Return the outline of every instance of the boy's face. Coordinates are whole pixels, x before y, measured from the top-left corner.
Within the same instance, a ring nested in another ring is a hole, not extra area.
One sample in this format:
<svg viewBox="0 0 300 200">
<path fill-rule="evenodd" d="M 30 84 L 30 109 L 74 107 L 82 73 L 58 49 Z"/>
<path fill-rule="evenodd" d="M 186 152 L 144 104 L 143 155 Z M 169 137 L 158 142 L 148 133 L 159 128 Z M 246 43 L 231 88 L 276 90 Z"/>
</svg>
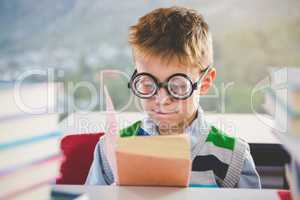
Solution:
<svg viewBox="0 0 300 200">
<path fill-rule="evenodd" d="M 184 128 L 192 121 L 196 114 L 199 103 L 200 91 L 203 95 L 209 88 L 204 88 L 204 92 L 202 87 L 198 87 L 198 89 L 193 92 L 192 96 L 184 100 L 178 100 L 171 97 L 168 93 L 165 88 L 160 88 L 157 94 L 149 99 L 141 99 L 141 103 L 144 110 L 155 122 L 159 126 L 160 134 L 174 134 L 183 133 Z M 155 77 L 159 82 L 164 82 L 171 76 L 176 73 L 182 73 L 187 75 L 191 79 L 193 83 L 197 81 L 202 74 L 200 73 L 201 69 L 199 67 L 191 66 L 184 66 L 177 61 L 173 60 L 167 64 L 157 57 L 140 57 L 136 56 L 135 61 L 135 65 L 138 73 L 144 72 L 149 73 Z M 211 82 L 214 80 L 214 76 L 209 79 Z M 207 76 L 211 76 L 209 72 Z M 206 76 L 202 82 L 206 80 Z M 215 73 L 212 74 L 215 76 Z M 210 85 L 206 86 L 209 87 Z"/>
</svg>

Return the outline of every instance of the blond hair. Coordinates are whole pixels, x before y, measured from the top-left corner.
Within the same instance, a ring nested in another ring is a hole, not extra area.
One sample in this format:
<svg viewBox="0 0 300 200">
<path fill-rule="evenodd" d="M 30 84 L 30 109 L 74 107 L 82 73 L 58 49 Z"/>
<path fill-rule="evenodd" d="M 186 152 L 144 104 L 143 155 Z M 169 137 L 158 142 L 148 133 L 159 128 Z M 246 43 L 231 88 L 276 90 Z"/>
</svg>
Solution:
<svg viewBox="0 0 300 200">
<path fill-rule="evenodd" d="M 169 60 L 174 58 L 178 59 L 181 64 L 194 64 L 203 68 L 205 68 L 213 62 L 212 40 L 208 25 L 204 20 L 203 16 L 195 10 L 182 7 L 172 7 L 168 8 L 162 8 L 156 9 L 141 17 L 136 24 L 130 27 L 129 32 L 129 44 L 132 46 L 134 54 L 141 54 L 147 56 L 157 56 L 165 60 Z"/>
</svg>

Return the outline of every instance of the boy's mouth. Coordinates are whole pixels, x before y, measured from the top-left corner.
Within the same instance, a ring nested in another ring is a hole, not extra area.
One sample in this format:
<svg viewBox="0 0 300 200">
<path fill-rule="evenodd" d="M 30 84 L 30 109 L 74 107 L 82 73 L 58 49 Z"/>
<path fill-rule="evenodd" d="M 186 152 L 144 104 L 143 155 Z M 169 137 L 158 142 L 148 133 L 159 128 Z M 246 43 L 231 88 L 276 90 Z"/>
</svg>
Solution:
<svg viewBox="0 0 300 200">
<path fill-rule="evenodd" d="M 155 110 L 151 110 L 155 113 L 161 115 L 168 115 L 177 113 L 179 111 L 167 111 Z"/>
</svg>

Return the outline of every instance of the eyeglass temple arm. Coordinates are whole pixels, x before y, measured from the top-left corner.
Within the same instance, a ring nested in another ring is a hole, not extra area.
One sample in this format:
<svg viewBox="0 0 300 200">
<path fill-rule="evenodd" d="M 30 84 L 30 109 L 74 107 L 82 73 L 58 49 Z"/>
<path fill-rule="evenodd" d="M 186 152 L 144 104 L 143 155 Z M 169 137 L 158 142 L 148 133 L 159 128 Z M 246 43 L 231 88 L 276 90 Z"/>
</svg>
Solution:
<svg viewBox="0 0 300 200">
<path fill-rule="evenodd" d="M 207 75 L 208 72 L 211 67 L 212 66 L 208 65 L 209 66 L 199 72 L 201 73 L 205 73 L 201 76 L 200 76 L 198 80 L 194 83 L 193 82 L 193 86 L 192 86 L 194 90 L 198 88 L 199 81 L 200 82 L 201 82 L 203 78 Z"/>
<path fill-rule="evenodd" d="M 131 86 L 131 82 L 136 74 L 137 74 L 137 71 L 136 68 L 132 75 L 130 80 L 127 84 L 127 86 L 130 90 Z"/>
</svg>

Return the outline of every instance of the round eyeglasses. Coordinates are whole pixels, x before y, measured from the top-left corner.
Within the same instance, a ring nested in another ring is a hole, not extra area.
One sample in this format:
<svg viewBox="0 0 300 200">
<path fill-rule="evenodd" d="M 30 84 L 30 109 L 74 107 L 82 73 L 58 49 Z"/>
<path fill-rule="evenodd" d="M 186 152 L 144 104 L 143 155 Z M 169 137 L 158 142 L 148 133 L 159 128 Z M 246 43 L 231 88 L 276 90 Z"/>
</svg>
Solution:
<svg viewBox="0 0 300 200">
<path fill-rule="evenodd" d="M 182 73 L 178 73 L 174 74 L 168 78 L 165 82 L 160 82 L 152 75 L 148 73 L 137 73 L 137 70 L 135 70 L 127 87 L 130 88 L 134 94 L 140 98 L 147 99 L 152 97 L 157 94 L 160 88 L 164 87 L 169 95 L 176 99 L 183 100 L 189 98 L 198 87 L 203 79 L 206 75 L 210 68 L 209 66 L 200 72 L 204 74 L 197 80 L 194 84 L 191 79 L 187 75 Z"/>
</svg>

